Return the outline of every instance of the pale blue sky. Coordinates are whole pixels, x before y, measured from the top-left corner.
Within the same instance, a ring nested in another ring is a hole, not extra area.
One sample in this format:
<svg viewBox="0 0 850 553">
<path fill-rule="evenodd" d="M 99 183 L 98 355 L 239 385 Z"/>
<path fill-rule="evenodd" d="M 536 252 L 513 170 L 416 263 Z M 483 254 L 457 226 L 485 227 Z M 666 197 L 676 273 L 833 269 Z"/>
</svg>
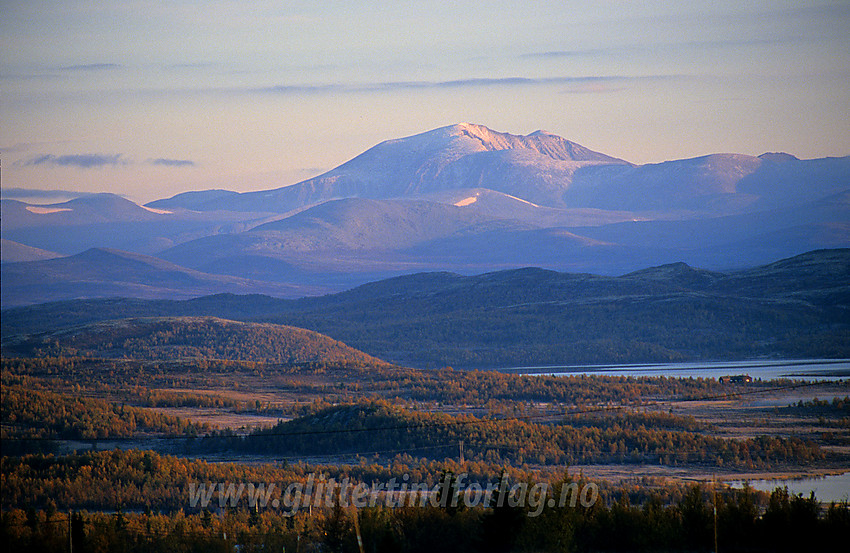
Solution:
<svg viewBox="0 0 850 553">
<path fill-rule="evenodd" d="M 457 7 L 447 2 L 302 2 L 177 0 L 172 2 L 0 0 L 0 138 L 4 187 L 117 192 L 143 202 L 192 189 L 223 188 L 242 191 L 283 186 L 328 170 L 379 142 L 466 120 L 520 135 L 542 128 L 605 153 L 642 164 L 719 152 L 754 154 L 783 150 L 805 158 L 850 155 L 850 2 L 469 2 Z"/>
</svg>

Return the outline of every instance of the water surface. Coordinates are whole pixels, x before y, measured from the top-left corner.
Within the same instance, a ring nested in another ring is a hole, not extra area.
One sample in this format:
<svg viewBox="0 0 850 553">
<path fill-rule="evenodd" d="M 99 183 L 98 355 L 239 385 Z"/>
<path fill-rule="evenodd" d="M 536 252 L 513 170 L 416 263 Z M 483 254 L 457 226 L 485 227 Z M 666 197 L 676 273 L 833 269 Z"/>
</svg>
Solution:
<svg viewBox="0 0 850 553">
<path fill-rule="evenodd" d="M 766 380 L 784 378 L 809 381 L 826 380 L 850 380 L 850 359 L 804 359 L 802 360 L 765 360 L 644 364 L 608 365 L 577 365 L 510 367 L 497 370 L 505 372 L 534 375 L 598 375 L 639 377 L 644 376 L 659 376 L 683 378 L 693 377 L 716 378 L 727 375 L 747 374 L 754 379 Z"/>
<path fill-rule="evenodd" d="M 848 501 L 850 497 L 850 471 L 842 474 L 825 476 L 820 478 L 810 478 L 786 480 L 757 480 L 749 481 L 750 486 L 755 490 L 771 492 L 778 487 L 783 487 L 787 486 L 790 494 L 801 494 L 807 498 L 811 492 L 815 491 L 815 496 L 819 501 L 827 503 L 832 502 Z M 742 488 L 745 481 L 737 480 L 726 482 L 734 488 Z"/>
</svg>

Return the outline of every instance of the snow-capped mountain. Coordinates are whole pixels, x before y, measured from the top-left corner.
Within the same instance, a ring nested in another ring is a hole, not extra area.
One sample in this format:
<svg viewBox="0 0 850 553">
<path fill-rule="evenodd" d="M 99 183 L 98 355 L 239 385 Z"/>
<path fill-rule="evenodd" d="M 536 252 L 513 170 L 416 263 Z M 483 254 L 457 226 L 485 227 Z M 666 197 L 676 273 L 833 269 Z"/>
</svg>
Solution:
<svg viewBox="0 0 850 553">
<path fill-rule="evenodd" d="M 481 125 L 461 123 L 408 137 L 384 141 L 327 173 L 290 186 L 240 194 L 221 190 L 187 193 L 148 204 L 152 208 L 290 213 L 333 199 L 352 198 L 381 199 L 422 198 L 430 199 L 468 189 L 495 191 L 545 208 L 588 208 L 629 212 L 650 212 L 652 218 L 678 218 L 709 215 L 716 216 L 789 206 L 850 189 L 850 160 L 844 157 L 802 161 L 788 154 L 767 154 L 757 157 L 738 154 L 719 154 L 638 166 L 593 150 L 541 130 L 525 136 L 494 131 Z"/>
<path fill-rule="evenodd" d="M 624 161 L 593 151 L 555 135 L 540 131 L 524 136 L 493 131 L 484 126 L 464 123 L 441 128 L 409 137 L 382 142 L 353 159 L 322 175 L 293 185 L 266 191 L 244 193 L 234 197 L 212 198 L 203 204 L 203 209 L 233 209 L 246 211 L 271 210 L 283 212 L 333 199 L 354 197 L 373 199 L 392 199 L 462 188 L 483 188 L 505 193 L 545 206 L 563 206 L 562 197 L 577 170 L 584 167 L 603 165 L 629 165 Z"/>
<path fill-rule="evenodd" d="M 850 248 L 850 157 L 801 160 L 787 154 L 744 155 L 720 154 L 637 166 L 542 131 L 523 136 L 493 131 L 481 125 L 458 124 L 379 144 L 323 175 L 290 186 L 249 193 L 214 190 L 185 193 L 141 206 L 112 194 L 93 195 L 60 204 L 41 206 L 2 200 L 2 227 L 7 261 L 77 254 L 91 248 L 106 247 L 153 255 L 193 271 L 256 281 L 259 290 L 271 282 L 317 290 L 341 289 L 379 278 L 422 271 L 454 271 L 467 274 L 532 265 L 556 270 L 619 274 L 649 266 L 682 261 L 711 270 L 753 266 L 819 248 Z M 5 271 L 4 286 L 26 291 L 26 275 L 56 267 L 61 274 L 83 273 L 91 258 L 84 256 L 71 263 L 54 259 Z M 128 281 L 128 294 L 138 289 L 138 283 Z"/>
<path fill-rule="evenodd" d="M 60 255 L 73 255 L 92 248 L 107 247 L 147 254 L 153 254 L 180 243 L 215 234 L 241 232 L 277 216 L 271 213 L 254 213 L 227 211 L 194 211 L 179 207 L 168 209 L 144 206 L 109 192 L 89 195 L 65 202 L 46 205 L 30 204 L 15 200 L 0 200 L 0 210 L 3 238 Z M 4 256 L 4 262 L 14 260 L 14 256 Z"/>
<path fill-rule="evenodd" d="M 568 205 L 605 209 L 664 212 L 682 210 L 695 214 L 718 216 L 792 206 L 834 194 L 850 188 L 850 158 L 830 158 L 811 160 L 800 160 L 787 154 L 766 154 L 758 157 L 735 154 L 715 154 L 696 158 L 630 167 L 608 166 L 588 168 L 577 173 L 565 198 Z"/>
</svg>

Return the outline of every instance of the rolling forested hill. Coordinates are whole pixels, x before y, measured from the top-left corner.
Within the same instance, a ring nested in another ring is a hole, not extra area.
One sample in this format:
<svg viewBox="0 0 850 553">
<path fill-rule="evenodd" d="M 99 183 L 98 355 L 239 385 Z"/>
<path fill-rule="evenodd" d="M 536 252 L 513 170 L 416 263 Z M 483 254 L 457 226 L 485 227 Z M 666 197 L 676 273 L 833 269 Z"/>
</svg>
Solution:
<svg viewBox="0 0 850 553">
<path fill-rule="evenodd" d="M 99 321 L 132 317 L 191 317 L 205 316 L 297 326 L 319 332 L 387 361 L 419 367 L 491 367 L 544 364 L 655 362 L 702 359 L 738 359 L 771 356 L 798 357 L 850 357 L 850 249 L 816 251 L 744 271 L 724 273 L 696 269 L 682 263 L 651 268 L 617 277 L 565 273 L 529 268 L 467 276 L 450 273 L 424 273 L 370 283 L 339 294 L 289 301 L 260 296 L 213 295 L 186 301 L 83 300 L 4 310 L 2 321 L 4 347 L 31 333 L 53 332 Z"/>
<path fill-rule="evenodd" d="M 9 351 L 22 354 L 103 357 L 107 358 L 124 357 L 139 359 L 171 359 L 200 358 L 294 364 L 311 362 L 340 363 L 383 364 L 381 361 L 328 337 L 312 331 L 283 325 L 239 322 L 212 317 L 163 317 L 150 318 L 121 319 L 89 324 L 68 330 L 46 333 L 16 341 L 8 346 Z"/>
</svg>

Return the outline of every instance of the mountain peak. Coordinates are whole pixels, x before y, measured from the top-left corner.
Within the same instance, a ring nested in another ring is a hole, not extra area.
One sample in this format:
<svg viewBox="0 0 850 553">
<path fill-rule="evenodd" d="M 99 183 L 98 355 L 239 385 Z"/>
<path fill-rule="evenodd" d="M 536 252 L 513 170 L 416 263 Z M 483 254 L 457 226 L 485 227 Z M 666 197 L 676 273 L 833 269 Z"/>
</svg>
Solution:
<svg viewBox="0 0 850 553">
<path fill-rule="evenodd" d="M 450 190 L 475 188 L 493 190 L 542 206 L 564 206 L 564 194 L 577 171 L 590 166 L 613 165 L 627 168 L 632 166 L 628 162 L 597 152 L 548 132 L 540 131 L 527 135 L 517 135 L 496 131 L 476 123 L 462 122 L 413 135 L 384 141 L 328 172 L 313 178 L 277 189 L 231 195 L 206 201 L 198 209 L 217 209 L 287 212 L 333 199 L 352 197 L 379 199 L 410 198 Z M 166 209 L 171 204 L 151 203 Z"/>
<path fill-rule="evenodd" d="M 623 164 L 622 160 L 596 152 L 547 131 L 539 130 L 527 135 L 516 135 L 504 132 L 495 131 L 483 125 L 465 122 L 431 131 L 416 136 L 425 136 L 437 134 L 447 134 L 453 140 L 462 141 L 467 148 L 479 151 L 492 151 L 515 150 L 524 151 L 541 155 L 559 161 L 596 162 Z"/>
<path fill-rule="evenodd" d="M 469 122 L 463 122 L 451 126 L 450 128 L 456 129 L 461 132 L 466 131 L 474 133 L 488 134 L 494 131 L 483 125 L 478 124 Z"/>
<path fill-rule="evenodd" d="M 770 161 L 779 163 L 791 161 L 800 161 L 797 157 L 791 154 L 783 152 L 768 152 L 758 156 L 761 159 L 765 161 Z"/>
<path fill-rule="evenodd" d="M 697 288 L 707 286 L 722 276 L 723 274 L 695 268 L 683 262 L 677 262 L 649 268 L 633 272 L 626 275 L 621 278 L 627 278 L 644 280 L 649 281 L 664 281 Z"/>
</svg>

